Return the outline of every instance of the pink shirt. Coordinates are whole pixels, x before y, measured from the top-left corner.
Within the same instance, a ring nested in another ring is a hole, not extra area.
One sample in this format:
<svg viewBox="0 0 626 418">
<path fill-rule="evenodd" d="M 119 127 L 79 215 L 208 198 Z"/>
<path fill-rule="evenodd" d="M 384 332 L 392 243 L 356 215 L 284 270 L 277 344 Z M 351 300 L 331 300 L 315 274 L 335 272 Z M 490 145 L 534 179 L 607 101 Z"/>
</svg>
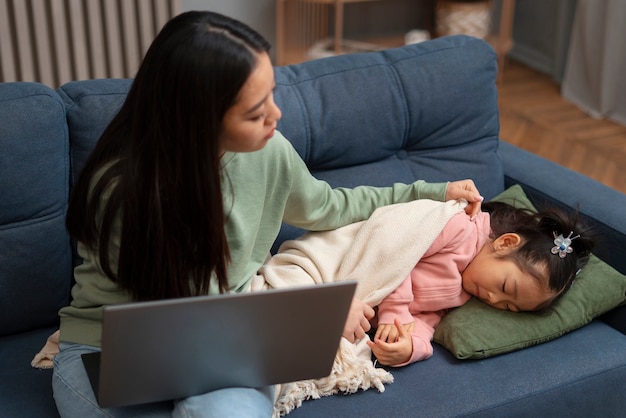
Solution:
<svg viewBox="0 0 626 418">
<path fill-rule="evenodd" d="M 377 309 L 378 324 L 393 324 L 396 317 L 404 324 L 415 322 L 412 334 L 413 352 L 408 362 L 395 366 L 400 366 L 429 358 L 433 352 L 431 341 L 436 327 L 448 309 L 463 305 L 472 296 L 463 290 L 461 274 L 478 253 L 488 239 L 490 232 L 490 219 L 488 213 L 481 212 L 472 221 L 466 213 L 462 212 L 452 217 L 440 234 L 400 286 L 383 300 Z"/>
</svg>

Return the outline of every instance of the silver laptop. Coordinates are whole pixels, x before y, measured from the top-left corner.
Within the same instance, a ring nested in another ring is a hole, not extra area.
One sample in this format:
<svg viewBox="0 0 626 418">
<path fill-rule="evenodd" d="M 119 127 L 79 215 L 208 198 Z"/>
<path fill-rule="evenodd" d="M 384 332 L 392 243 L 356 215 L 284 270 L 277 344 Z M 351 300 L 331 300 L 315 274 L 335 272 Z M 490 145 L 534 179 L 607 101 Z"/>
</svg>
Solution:
<svg viewBox="0 0 626 418">
<path fill-rule="evenodd" d="M 227 387 L 258 387 L 280 383 L 325 377 L 330 373 L 356 286 L 354 280 L 337 283 L 260 292 L 186 298 L 108 306 L 103 309 L 102 353 L 85 354 L 82 358 L 100 407 L 111 407 L 183 398 Z"/>
</svg>

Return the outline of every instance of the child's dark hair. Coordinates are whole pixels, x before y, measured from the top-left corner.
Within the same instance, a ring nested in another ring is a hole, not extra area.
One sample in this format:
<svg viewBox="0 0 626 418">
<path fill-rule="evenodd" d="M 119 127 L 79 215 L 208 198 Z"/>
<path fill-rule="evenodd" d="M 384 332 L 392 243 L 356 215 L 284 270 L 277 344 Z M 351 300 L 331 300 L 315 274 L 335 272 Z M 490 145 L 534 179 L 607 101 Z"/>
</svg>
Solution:
<svg viewBox="0 0 626 418">
<path fill-rule="evenodd" d="M 521 236 L 523 242 L 519 249 L 507 256 L 513 258 L 520 269 L 529 273 L 541 280 L 542 276 L 533 267 L 546 268 L 549 273 L 548 288 L 556 292 L 557 298 L 565 292 L 572 284 L 579 270 L 587 263 L 591 249 L 595 244 L 595 239 L 590 229 L 581 220 L 577 211 L 571 214 L 556 208 L 551 208 L 535 213 L 523 209 L 519 209 L 504 203 L 490 202 L 482 204 L 482 210 L 490 213 L 492 234 L 494 239 L 505 233 L 516 233 Z M 560 235 L 566 238 L 570 235 L 572 252 L 561 257 L 556 249 L 556 254 L 551 251 L 555 246 L 555 238 Z"/>
</svg>

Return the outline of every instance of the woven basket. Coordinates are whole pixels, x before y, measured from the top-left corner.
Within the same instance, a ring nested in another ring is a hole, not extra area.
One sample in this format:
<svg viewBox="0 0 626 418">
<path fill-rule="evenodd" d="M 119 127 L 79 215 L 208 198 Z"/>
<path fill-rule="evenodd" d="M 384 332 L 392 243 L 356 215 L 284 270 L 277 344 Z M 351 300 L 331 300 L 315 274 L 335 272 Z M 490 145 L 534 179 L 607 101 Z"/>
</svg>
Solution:
<svg viewBox="0 0 626 418">
<path fill-rule="evenodd" d="M 457 1 L 445 1 L 439 0 L 437 3 L 436 14 L 437 36 L 443 36 L 457 34 L 464 34 L 473 36 L 484 39 L 489 34 L 491 22 L 491 18 L 492 4 L 491 0 L 469 2 Z"/>
</svg>

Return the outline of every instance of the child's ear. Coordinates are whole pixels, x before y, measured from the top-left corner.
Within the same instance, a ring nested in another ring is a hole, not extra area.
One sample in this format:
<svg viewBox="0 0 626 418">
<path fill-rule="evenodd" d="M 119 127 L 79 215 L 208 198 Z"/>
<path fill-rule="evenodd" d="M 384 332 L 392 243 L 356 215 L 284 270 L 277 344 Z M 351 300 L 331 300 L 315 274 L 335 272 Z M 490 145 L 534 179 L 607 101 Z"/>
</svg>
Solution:
<svg viewBox="0 0 626 418">
<path fill-rule="evenodd" d="M 522 243 L 522 239 L 520 235 L 516 233 L 505 233 L 496 238 L 493 242 L 493 248 L 495 252 L 501 255 L 505 255 L 509 254 L 517 249 Z"/>
</svg>

